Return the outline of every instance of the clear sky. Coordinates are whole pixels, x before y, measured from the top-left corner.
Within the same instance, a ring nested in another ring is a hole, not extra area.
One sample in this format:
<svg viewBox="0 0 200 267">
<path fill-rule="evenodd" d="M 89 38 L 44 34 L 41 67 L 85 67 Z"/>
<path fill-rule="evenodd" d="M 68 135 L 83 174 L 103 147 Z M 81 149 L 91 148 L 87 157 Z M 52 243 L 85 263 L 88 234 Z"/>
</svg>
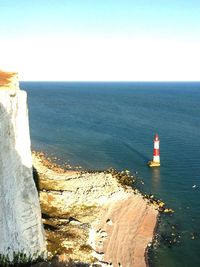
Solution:
<svg viewBox="0 0 200 267">
<path fill-rule="evenodd" d="M 84 81 L 191 81 L 200 81 L 200 0 L 67 0 L 0 0 L 0 69 L 19 71 L 21 80 L 49 80 Z"/>
</svg>

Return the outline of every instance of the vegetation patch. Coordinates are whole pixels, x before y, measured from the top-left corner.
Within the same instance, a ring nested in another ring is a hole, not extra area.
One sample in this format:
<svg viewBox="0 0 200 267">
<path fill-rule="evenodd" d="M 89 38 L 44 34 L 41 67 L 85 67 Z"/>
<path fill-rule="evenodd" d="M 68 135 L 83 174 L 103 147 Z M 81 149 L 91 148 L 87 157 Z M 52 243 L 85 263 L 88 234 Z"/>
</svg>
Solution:
<svg viewBox="0 0 200 267">
<path fill-rule="evenodd" d="M 87 244 L 84 244 L 80 246 L 80 250 L 86 252 L 87 253 L 91 253 L 93 250 L 91 246 Z"/>
<path fill-rule="evenodd" d="M 45 261 L 43 257 L 40 257 L 34 258 L 34 256 L 26 255 L 25 253 L 21 252 L 13 252 L 12 260 L 9 259 L 11 258 L 7 255 L 0 254 L 0 267 L 30 267 L 32 265 L 42 261 L 43 262 Z"/>
<path fill-rule="evenodd" d="M 67 218 L 71 215 L 70 214 L 69 212 L 62 213 L 64 212 L 62 211 L 58 208 L 54 206 L 51 206 L 51 203 L 45 202 L 47 203 L 41 202 L 40 204 L 41 206 L 42 214 L 45 214 L 49 216 L 50 217 L 66 218 Z"/>
</svg>

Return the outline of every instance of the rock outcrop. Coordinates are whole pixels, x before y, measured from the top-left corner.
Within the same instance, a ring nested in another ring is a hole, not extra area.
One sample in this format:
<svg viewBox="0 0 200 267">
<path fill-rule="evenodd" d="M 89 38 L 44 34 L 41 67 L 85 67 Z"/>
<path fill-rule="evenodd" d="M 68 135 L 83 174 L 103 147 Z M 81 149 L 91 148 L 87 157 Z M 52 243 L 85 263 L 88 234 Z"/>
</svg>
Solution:
<svg viewBox="0 0 200 267">
<path fill-rule="evenodd" d="M 28 119 L 27 100 L 26 92 L 19 89 L 18 79 L 16 73 L 7 73 L 0 71 L 0 185 L 0 234 L 1 238 L 0 243 L 0 254 L 7 255 L 12 259 L 13 252 L 17 253 L 22 252 L 28 256 L 36 257 L 45 251 L 46 247 L 41 219 L 41 212 L 36 187 L 34 183 L 32 171 L 32 162 L 30 146 L 29 125 Z"/>
</svg>

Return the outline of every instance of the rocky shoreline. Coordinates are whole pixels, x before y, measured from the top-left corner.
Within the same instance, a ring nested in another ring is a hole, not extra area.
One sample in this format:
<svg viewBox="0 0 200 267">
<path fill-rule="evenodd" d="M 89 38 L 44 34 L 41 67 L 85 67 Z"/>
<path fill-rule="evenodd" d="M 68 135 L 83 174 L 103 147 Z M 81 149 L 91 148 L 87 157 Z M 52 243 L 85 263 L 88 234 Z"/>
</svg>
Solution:
<svg viewBox="0 0 200 267">
<path fill-rule="evenodd" d="M 105 266 L 146 267 L 145 257 L 147 249 L 153 238 L 159 212 L 159 207 L 162 206 L 161 202 L 152 203 L 151 198 L 145 197 L 136 189 L 132 189 L 130 186 L 133 181 L 133 177 L 129 175 L 128 171 L 120 173 L 113 170 L 102 172 L 82 172 L 74 170 L 66 170 L 58 166 L 45 158 L 44 154 L 34 152 L 33 157 L 34 175 L 37 186 L 39 190 L 40 201 L 43 217 L 43 222 L 45 229 L 49 256 L 58 255 L 60 261 L 68 262 L 70 261 L 87 264 L 86 266 Z"/>
</svg>

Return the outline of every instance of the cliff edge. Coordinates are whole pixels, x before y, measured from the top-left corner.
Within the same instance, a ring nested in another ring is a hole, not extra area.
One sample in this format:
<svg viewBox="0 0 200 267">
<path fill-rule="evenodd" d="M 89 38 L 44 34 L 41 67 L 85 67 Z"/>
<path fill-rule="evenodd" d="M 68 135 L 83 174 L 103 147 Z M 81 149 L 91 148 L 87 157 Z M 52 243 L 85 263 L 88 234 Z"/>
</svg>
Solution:
<svg viewBox="0 0 200 267">
<path fill-rule="evenodd" d="M 15 90 L 19 89 L 18 73 L 12 72 L 5 72 L 1 70 L 0 71 L 0 90 Z"/>
<path fill-rule="evenodd" d="M 0 234 L 1 238 L 0 245 L 0 254 L 7 255 L 12 259 L 13 253 L 22 252 L 28 256 L 36 257 L 45 251 L 46 247 L 41 219 L 41 212 L 38 198 L 38 194 L 34 182 L 32 172 L 32 162 L 30 146 L 29 124 L 28 120 L 27 99 L 26 92 L 19 89 L 18 77 L 17 73 L 9 73 L 0 71 L 0 186 Z"/>
</svg>

